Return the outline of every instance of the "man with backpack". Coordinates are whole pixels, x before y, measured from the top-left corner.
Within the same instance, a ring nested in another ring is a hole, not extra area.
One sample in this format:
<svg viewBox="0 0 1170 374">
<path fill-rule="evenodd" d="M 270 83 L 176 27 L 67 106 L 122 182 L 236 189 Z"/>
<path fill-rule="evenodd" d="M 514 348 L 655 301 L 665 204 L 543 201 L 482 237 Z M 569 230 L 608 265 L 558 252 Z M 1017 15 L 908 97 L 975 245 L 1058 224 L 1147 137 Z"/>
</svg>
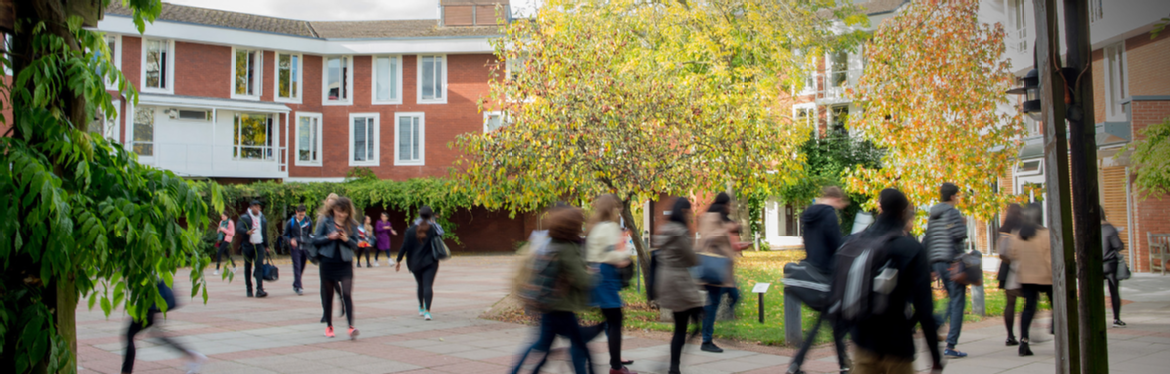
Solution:
<svg viewBox="0 0 1170 374">
<path fill-rule="evenodd" d="M 959 188 L 950 182 L 941 184 L 940 191 L 941 202 L 931 208 L 924 243 L 929 255 L 929 261 L 934 272 L 943 283 L 948 293 L 949 301 L 946 313 L 938 322 L 939 326 L 949 318 L 949 331 L 946 338 L 947 346 L 944 353 L 947 357 L 958 358 L 968 357 L 966 353 L 955 350 L 961 331 L 966 298 L 966 285 L 953 281 L 950 268 L 963 252 L 963 242 L 967 237 L 965 219 L 955 206 L 959 201 Z"/>
<path fill-rule="evenodd" d="M 313 229 L 313 225 L 311 221 L 306 215 L 306 206 L 302 204 L 297 207 L 295 216 L 289 219 L 284 231 L 284 235 L 290 246 L 290 251 L 293 267 L 293 274 L 294 278 L 293 285 L 294 292 L 298 295 L 303 295 L 303 289 L 301 280 L 308 254 L 306 247 L 310 242 L 310 237 Z"/>
<path fill-rule="evenodd" d="M 829 186 L 822 189 L 821 198 L 802 213 L 800 217 L 806 257 L 802 264 L 814 268 L 806 270 L 829 276 L 833 271 L 833 259 L 842 241 L 837 212 L 849 205 L 842 190 L 835 186 Z M 809 350 L 826 316 L 823 310 L 818 310 L 821 314 L 802 343 L 800 349 L 794 357 L 787 372 L 791 374 L 802 373 L 800 369 Z M 840 368 L 842 373 L 849 371 L 845 349 L 844 338 L 847 332 L 847 328 L 830 319 Z"/>
<path fill-rule="evenodd" d="M 842 246 L 837 255 L 838 271 L 834 273 L 832 291 L 835 304 L 829 310 L 839 321 L 852 326 L 852 338 L 855 344 L 852 374 L 910 374 L 915 372 L 914 324 L 921 324 L 932 360 L 932 373 L 941 373 L 943 368 L 936 334 L 928 333 L 938 330 L 933 315 L 933 302 L 931 297 L 930 274 L 926 253 L 918 242 L 908 234 L 907 224 L 914 214 L 904 194 L 894 188 L 881 191 L 879 202 L 882 212 L 870 228 Z"/>
</svg>

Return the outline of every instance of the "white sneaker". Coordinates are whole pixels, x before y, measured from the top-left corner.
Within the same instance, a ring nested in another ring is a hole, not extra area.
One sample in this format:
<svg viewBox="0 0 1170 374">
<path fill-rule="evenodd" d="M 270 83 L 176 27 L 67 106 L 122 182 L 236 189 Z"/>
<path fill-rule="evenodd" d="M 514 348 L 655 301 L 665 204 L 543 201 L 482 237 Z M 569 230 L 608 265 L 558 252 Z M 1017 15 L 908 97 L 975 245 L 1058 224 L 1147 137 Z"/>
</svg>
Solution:
<svg viewBox="0 0 1170 374">
<path fill-rule="evenodd" d="M 203 365 L 207 360 L 206 356 L 200 353 L 196 352 L 190 352 L 194 357 L 187 365 L 187 374 L 194 374 L 199 373 Z"/>
<path fill-rule="evenodd" d="M 374 265 L 376 267 L 380 267 L 380 262 L 375 262 Z"/>
<path fill-rule="evenodd" d="M 424 316 L 426 312 L 423 308 L 420 307 L 419 310 L 419 316 Z"/>
<path fill-rule="evenodd" d="M 429 321 L 433 319 L 432 318 L 431 314 L 429 312 L 425 312 L 427 313 L 424 313 L 424 320 L 425 320 Z"/>
<path fill-rule="evenodd" d="M 213 274 L 213 275 L 218 276 L 220 274 L 218 269 L 214 271 Z"/>
</svg>

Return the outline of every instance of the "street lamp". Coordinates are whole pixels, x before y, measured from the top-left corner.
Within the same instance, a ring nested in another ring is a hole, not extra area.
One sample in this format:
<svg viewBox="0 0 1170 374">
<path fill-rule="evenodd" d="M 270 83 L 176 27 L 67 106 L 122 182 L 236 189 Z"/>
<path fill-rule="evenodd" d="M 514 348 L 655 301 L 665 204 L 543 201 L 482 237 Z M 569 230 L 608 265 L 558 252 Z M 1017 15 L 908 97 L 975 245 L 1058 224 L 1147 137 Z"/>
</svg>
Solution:
<svg viewBox="0 0 1170 374">
<path fill-rule="evenodd" d="M 1031 69 L 1023 77 L 1018 80 L 1022 86 L 1007 91 L 1008 94 L 1021 95 L 1025 95 L 1025 100 L 1021 105 L 1020 110 L 1034 120 L 1039 121 L 1043 120 L 1040 97 L 1039 98 L 1040 82 L 1037 69 Z"/>
</svg>

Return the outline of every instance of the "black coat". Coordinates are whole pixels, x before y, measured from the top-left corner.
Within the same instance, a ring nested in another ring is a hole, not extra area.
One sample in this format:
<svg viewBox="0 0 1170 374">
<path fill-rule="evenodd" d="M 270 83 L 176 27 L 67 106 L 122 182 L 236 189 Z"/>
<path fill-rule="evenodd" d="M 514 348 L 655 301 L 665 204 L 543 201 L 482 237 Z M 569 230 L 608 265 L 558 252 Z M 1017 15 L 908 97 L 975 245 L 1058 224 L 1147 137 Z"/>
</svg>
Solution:
<svg viewBox="0 0 1170 374">
<path fill-rule="evenodd" d="M 334 258 L 335 251 L 340 251 L 340 260 L 344 262 L 348 262 L 352 260 L 354 251 L 358 244 L 358 234 L 355 226 L 350 228 L 347 241 L 335 240 L 328 237 L 331 233 L 338 231 L 333 217 L 327 217 L 320 220 L 311 241 L 316 250 L 318 258 Z"/>
<path fill-rule="evenodd" d="M 407 267 L 412 272 L 426 268 L 437 263 L 431 244 L 433 239 L 438 237 L 436 226 L 432 225 L 428 231 L 425 239 L 420 241 L 417 237 L 417 231 L 418 225 L 413 225 L 404 233 L 404 240 L 397 256 L 397 262 L 401 262 L 404 255 L 407 257 Z"/>
<path fill-rule="evenodd" d="M 239 220 L 236 226 L 236 236 L 241 238 L 241 248 L 248 250 L 255 250 L 257 245 L 250 243 L 250 236 L 247 232 L 252 229 L 251 211 L 250 210 L 240 216 Z M 262 243 L 259 244 L 259 248 L 263 249 L 268 247 L 268 236 L 265 228 L 268 228 L 267 216 L 261 215 L 260 219 L 261 225 L 257 230 L 261 233 L 262 239 Z"/>
<path fill-rule="evenodd" d="M 833 264 L 836 252 L 843 242 L 836 209 L 831 206 L 823 204 L 815 204 L 808 207 L 800 216 L 804 244 L 808 261 L 826 274 L 833 270 Z"/>
</svg>

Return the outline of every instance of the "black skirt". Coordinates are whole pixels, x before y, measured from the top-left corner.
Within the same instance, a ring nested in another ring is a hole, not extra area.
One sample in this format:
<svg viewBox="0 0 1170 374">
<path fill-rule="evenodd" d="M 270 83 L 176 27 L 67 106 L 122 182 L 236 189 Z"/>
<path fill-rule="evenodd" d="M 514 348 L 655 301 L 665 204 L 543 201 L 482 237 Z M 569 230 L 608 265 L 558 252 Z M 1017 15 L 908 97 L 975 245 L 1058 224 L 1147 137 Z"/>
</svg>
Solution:
<svg viewBox="0 0 1170 374">
<path fill-rule="evenodd" d="M 352 261 L 340 261 L 328 259 L 323 259 L 320 263 L 319 272 L 321 279 L 338 281 L 353 277 L 353 265 Z"/>
</svg>

